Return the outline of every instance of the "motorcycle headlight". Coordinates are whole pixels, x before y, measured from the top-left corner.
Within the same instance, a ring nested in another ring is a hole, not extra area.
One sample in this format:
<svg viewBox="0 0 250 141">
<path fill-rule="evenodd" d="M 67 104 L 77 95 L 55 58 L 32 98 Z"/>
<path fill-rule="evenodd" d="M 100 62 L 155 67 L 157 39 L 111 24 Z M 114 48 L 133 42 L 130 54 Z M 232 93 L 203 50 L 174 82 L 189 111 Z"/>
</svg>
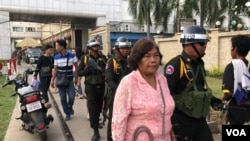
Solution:
<svg viewBox="0 0 250 141">
<path fill-rule="evenodd" d="M 30 53 L 29 55 L 28 53 L 28 57 L 31 57 Z"/>
</svg>

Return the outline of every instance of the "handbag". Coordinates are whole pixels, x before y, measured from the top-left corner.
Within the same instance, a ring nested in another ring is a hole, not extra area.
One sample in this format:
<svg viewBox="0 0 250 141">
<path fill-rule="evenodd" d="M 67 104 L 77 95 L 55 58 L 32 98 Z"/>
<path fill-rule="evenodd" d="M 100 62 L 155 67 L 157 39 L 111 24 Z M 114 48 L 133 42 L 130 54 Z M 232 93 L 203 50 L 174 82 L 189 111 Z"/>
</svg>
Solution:
<svg viewBox="0 0 250 141">
<path fill-rule="evenodd" d="M 57 87 L 64 87 L 68 85 L 69 81 L 67 75 L 67 69 L 65 73 L 57 74 L 55 84 L 56 82 Z M 68 54 L 67 57 L 67 61 L 66 68 L 68 65 Z"/>
<path fill-rule="evenodd" d="M 68 74 L 57 74 L 56 81 L 56 82 L 57 87 L 62 87 L 67 86 L 69 81 L 67 75 Z"/>
<path fill-rule="evenodd" d="M 51 71 L 50 67 L 46 66 L 48 67 L 41 67 L 40 72 L 40 76 L 43 77 L 51 76 Z"/>
<path fill-rule="evenodd" d="M 137 127 L 134 132 L 133 135 L 132 141 L 136 141 L 138 139 L 139 133 L 140 135 L 143 131 L 144 132 L 148 135 L 149 139 L 149 141 L 154 141 L 154 138 L 152 133 L 150 129 L 144 125 L 141 125 Z M 162 88 L 160 82 L 161 81 L 158 81 L 160 88 L 162 101 L 163 103 L 163 107 L 164 111 L 163 109 L 162 120 L 163 118 L 162 123 L 162 129 L 161 140 L 163 140 L 164 141 L 166 137 L 165 136 L 165 119 L 166 105 L 163 92 L 162 93 Z"/>
<path fill-rule="evenodd" d="M 42 77 L 45 77 L 52 76 L 51 69 L 49 66 L 42 66 L 40 69 L 40 73 L 38 74 Z M 52 63 L 52 59 L 50 56 L 50 63 Z M 43 59 L 43 61 L 44 61 L 44 60 Z"/>
<path fill-rule="evenodd" d="M 140 133 L 144 132 L 148 135 L 149 139 L 149 141 L 153 141 L 153 135 L 149 128 L 143 125 L 142 125 L 138 127 L 137 127 L 134 133 L 133 132 L 133 137 L 132 141 L 136 141 Z"/>
</svg>

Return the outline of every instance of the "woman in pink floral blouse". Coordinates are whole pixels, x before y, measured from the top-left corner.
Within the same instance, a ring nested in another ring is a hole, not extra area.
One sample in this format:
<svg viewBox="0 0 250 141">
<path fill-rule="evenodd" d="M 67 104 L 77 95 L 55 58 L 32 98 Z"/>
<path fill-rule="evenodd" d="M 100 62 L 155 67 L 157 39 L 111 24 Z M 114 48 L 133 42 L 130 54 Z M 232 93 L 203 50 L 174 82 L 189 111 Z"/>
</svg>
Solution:
<svg viewBox="0 0 250 141">
<path fill-rule="evenodd" d="M 141 39 L 136 42 L 131 51 L 128 62 L 130 67 L 133 71 L 122 79 L 116 91 L 113 110 L 112 123 L 112 137 L 114 141 L 134 141 L 132 140 L 141 141 L 174 141 L 175 139 L 172 129 L 171 118 L 175 105 L 169 91 L 166 78 L 161 74 L 160 75 L 157 71 L 161 63 L 162 56 L 157 45 L 149 39 Z M 142 133 L 137 134 L 138 131 L 142 131 Z"/>
</svg>

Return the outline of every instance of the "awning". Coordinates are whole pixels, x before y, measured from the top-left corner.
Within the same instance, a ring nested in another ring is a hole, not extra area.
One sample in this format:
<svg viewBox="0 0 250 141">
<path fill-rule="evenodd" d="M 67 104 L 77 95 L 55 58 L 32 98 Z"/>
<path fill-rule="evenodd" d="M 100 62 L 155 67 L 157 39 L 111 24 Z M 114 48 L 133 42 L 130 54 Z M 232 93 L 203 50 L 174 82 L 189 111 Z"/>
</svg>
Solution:
<svg viewBox="0 0 250 141">
<path fill-rule="evenodd" d="M 132 45 L 136 43 L 135 42 L 139 39 L 143 38 L 147 38 L 147 33 L 140 33 L 124 32 L 111 32 L 110 34 L 111 46 L 114 46 L 117 39 L 117 38 L 121 37 L 125 37 L 128 38 L 129 41 L 131 41 Z M 159 35 L 156 33 L 150 33 L 150 37 L 152 40 L 154 36 Z M 164 34 L 164 37 L 169 37 L 173 36 L 173 34 Z"/>
<path fill-rule="evenodd" d="M 20 42 L 15 45 L 18 47 L 24 48 L 31 47 L 37 47 L 42 45 L 36 40 L 32 38 L 28 37 L 27 37 L 25 38 Z"/>
</svg>

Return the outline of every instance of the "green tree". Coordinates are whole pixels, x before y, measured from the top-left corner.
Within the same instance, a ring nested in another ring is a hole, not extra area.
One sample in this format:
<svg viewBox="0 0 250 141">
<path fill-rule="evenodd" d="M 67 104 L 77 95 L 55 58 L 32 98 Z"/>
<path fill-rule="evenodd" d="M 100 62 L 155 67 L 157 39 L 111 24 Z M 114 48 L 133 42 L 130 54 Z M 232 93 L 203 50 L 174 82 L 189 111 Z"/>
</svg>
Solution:
<svg viewBox="0 0 250 141">
<path fill-rule="evenodd" d="M 200 16 L 200 26 L 201 26 L 205 25 L 203 24 L 204 22 L 210 26 L 213 27 L 215 27 L 215 22 L 219 20 L 222 24 L 223 23 L 226 17 L 225 15 L 228 8 L 228 3 L 223 0 L 185 0 L 183 4 L 181 5 L 180 6 L 179 17 L 182 18 L 192 18 L 195 16 Z"/>
<path fill-rule="evenodd" d="M 210 0 L 204 1 L 206 0 L 199 0 L 204 2 L 204 19 L 207 24 L 211 27 L 215 27 L 215 25 L 216 21 L 220 21 L 222 25 L 225 21 L 226 17 L 228 17 L 228 25 L 229 29 L 231 25 L 231 21 L 235 20 L 237 24 L 238 23 L 244 24 L 242 18 L 243 17 L 250 17 L 250 12 L 246 6 L 245 7 L 245 3 L 249 0 Z M 232 28 L 237 28 L 235 27 L 234 27 Z"/>
<path fill-rule="evenodd" d="M 174 22 L 175 27 L 177 24 L 177 20 L 180 18 L 194 18 L 194 16 L 199 16 L 200 18 L 200 25 L 203 26 L 203 22 L 204 22 L 211 27 L 215 27 L 215 23 L 219 20 L 222 24 L 223 23 L 226 17 L 226 13 L 228 9 L 228 3 L 223 0 L 206 0 L 208 1 L 202 0 L 186 0 L 182 2 L 180 2 L 180 0 L 173 1 L 177 3 L 175 3 L 173 8 L 173 12 L 175 12 L 176 16 L 174 17 L 175 24 Z M 176 27 L 174 28 L 177 29 Z"/>
<path fill-rule="evenodd" d="M 161 15 L 156 17 L 160 18 L 156 20 L 156 25 L 161 25 L 163 26 L 163 30 L 166 31 L 168 30 L 169 20 L 169 19 L 171 16 L 171 15 L 177 6 L 177 5 L 179 2 L 179 0 L 163 0 L 161 1 L 161 5 L 162 9 L 161 7 L 160 12 Z"/>
<path fill-rule="evenodd" d="M 215 26 L 216 21 L 220 21 L 220 22 L 222 25 L 225 21 L 228 9 L 229 4 L 223 0 L 209 0 L 205 5 L 205 20 L 207 24 L 211 27 L 215 27 L 216 25 Z"/>
<path fill-rule="evenodd" d="M 128 9 L 130 14 L 132 15 L 133 19 L 135 19 L 137 23 L 139 28 L 141 28 L 145 23 L 147 27 L 147 38 L 150 38 L 150 26 L 152 26 L 152 20 L 157 23 L 155 27 L 159 26 L 157 24 L 159 23 L 160 23 L 162 13 L 161 15 L 161 11 L 162 7 L 161 3 L 165 0 L 129 0 L 129 7 Z"/>
<path fill-rule="evenodd" d="M 205 0 L 183 0 L 185 1 L 177 0 L 129 0 L 129 11 L 135 20 L 140 28 L 145 24 L 147 25 L 147 36 L 149 39 L 150 30 L 150 26 L 152 26 L 152 21 L 156 26 L 162 25 L 164 30 L 167 32 L 170 18 L 173 18 L 174 24 L 173 23 L 174 32 L 178 31 L 177 28 L 178 23 L 178 19 L 183 18 L 194 18 L 194 16 L 200 16 L 200 24 L 202 27 L 204 22 L 211 27 L 215 27 L 216 21 L 220 21 L 222 25 L 225 21 L 226 17 L 229 17 L 228 26 L 230 26 L 233 19 L 238 23 L 244 24 L 241 17 L 244 16 L 250 17 L 250 12 L 244 4 L 249 0 Z"/>
<path fill-rule="evenodd" d="M 186 0 L 182 2 L 179 0 L 168 0 L 164 1 L 163 6 L 164 8 L 162 9 L 163 17 L 162 15 L 163 26 L 165 30 L 167 30 L 167 26 L 169 18 L 170 18 L 171 14 L 174 14 L 173 20 L 174 22 L 174 32 L 177 32 L 178 19 L 183 18 L 193 18 L 193 14 L 197 14 L 196 15 L 199 13 L 199 6 L 197 2 L 197 0 Z"/>
<path fill-rule="evenodd" d="M 243 17 L 247 17 L 250 18 L 250 13 L 249 8 L 245 6 L 245 3 L 249 1 L 247 0 L 229 0 L 230 5 L 231 3 L 231 9 L 230 7 L 228 14 L 229 12 L 230 18 L 229 25 L 228 25 L 229 27 L 232 26 L 232 29 L 237 30 L 237 24 L 241 23 L 242 25 L 246 24 L 243 22 Z M 236 25 L 231 25 L 232 20 L 233 21 L 235 21 Z"/>
</svg>

